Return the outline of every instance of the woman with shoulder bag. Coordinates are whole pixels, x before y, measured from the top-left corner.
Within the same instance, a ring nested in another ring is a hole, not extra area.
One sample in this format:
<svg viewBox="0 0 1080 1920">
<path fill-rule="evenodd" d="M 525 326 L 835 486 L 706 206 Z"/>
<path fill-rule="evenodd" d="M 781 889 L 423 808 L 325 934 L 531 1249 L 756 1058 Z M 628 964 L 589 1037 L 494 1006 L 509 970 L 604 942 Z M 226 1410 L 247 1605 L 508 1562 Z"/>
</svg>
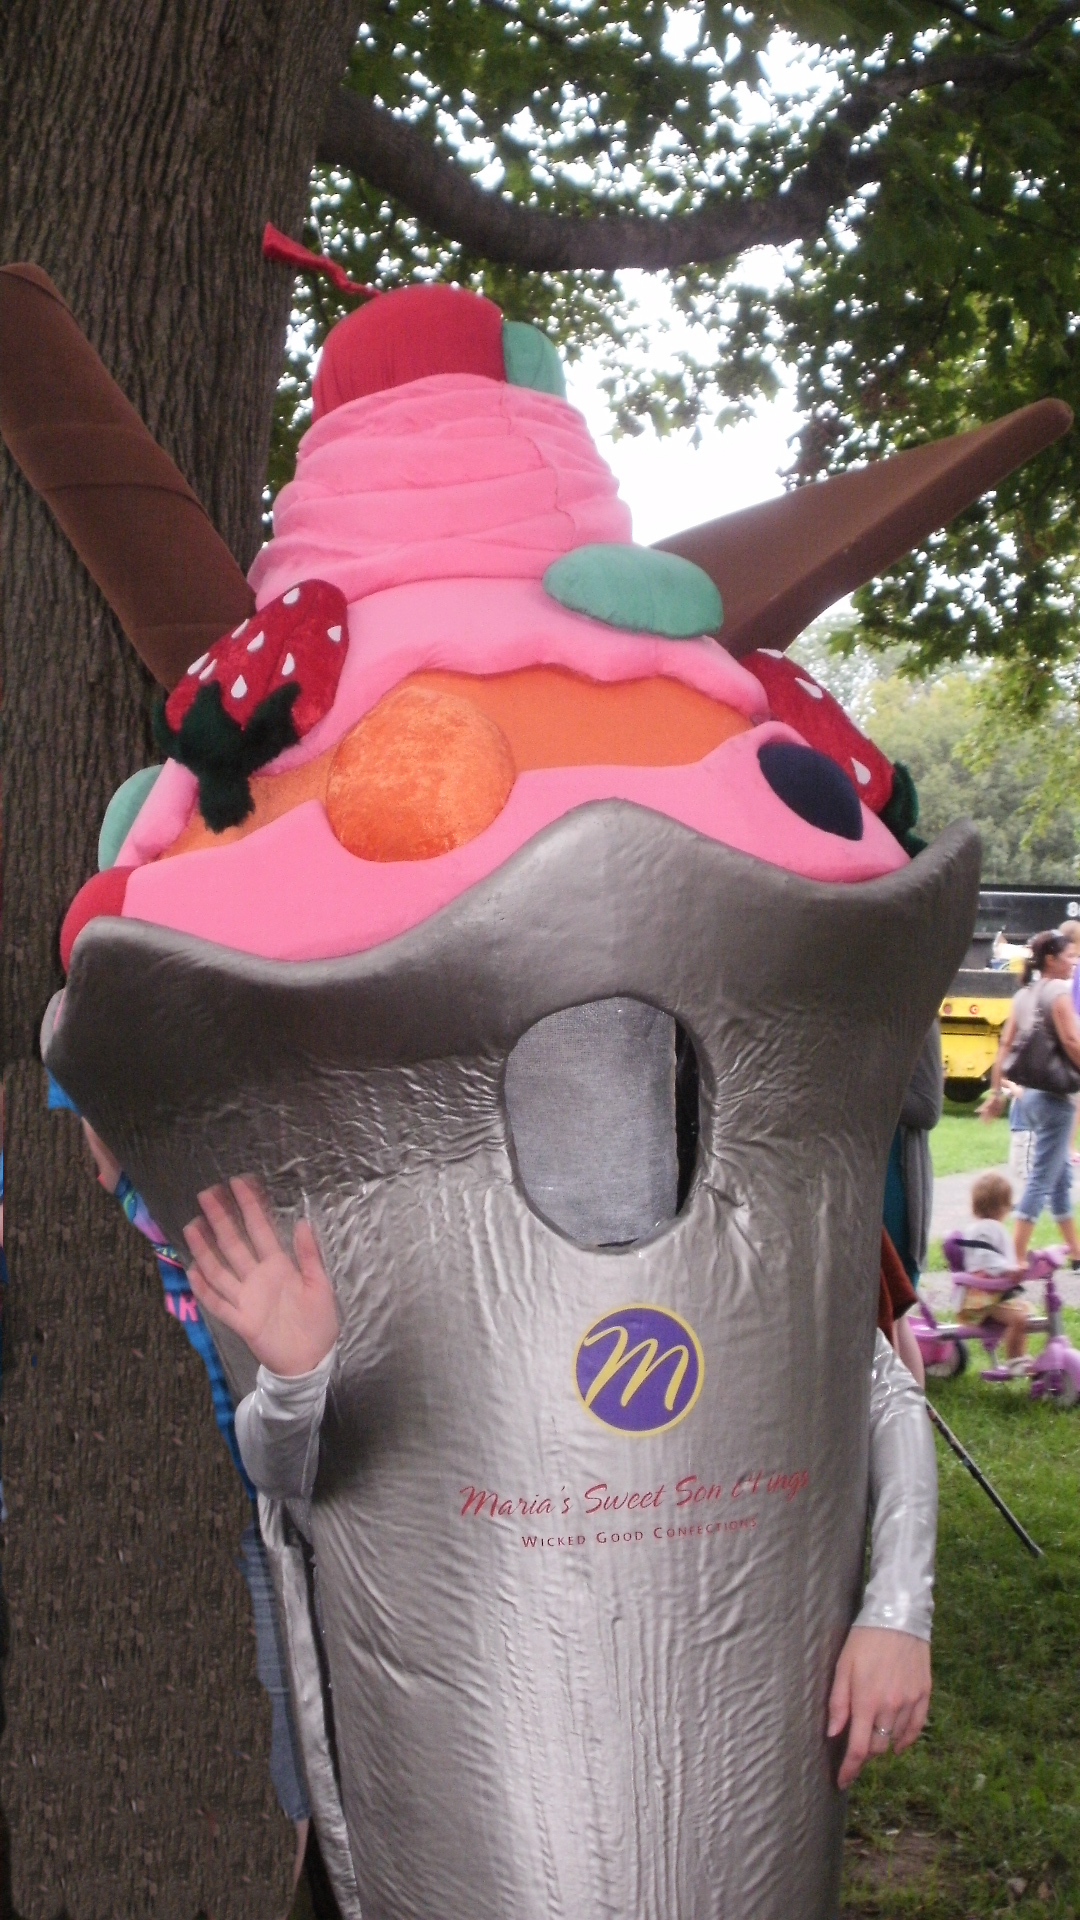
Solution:
<svg viewBox="0 0 1080 1920">
<path fill-rule="evenodd" d="M 1017 1206 L 1015 1244 L 1018 1264 L 1024 1265 L 1035 1224 L 1047 1200 L 1075 1266 L 1080 1264 L 1080 1243 L 1072 1216 L 1070 1142 L 1077 1093 L 1080 1089 L 1080 1022 L 1073 1007 L 1070 986 L 1075 960 L 1068 942 L 1057 932 L 1041 932 L 1032 939 L 1022 987 L 1015 995 L 991 1072 L 991 1091 L 980 1117 L 994 1119 L 1003 1109 L 1002 1075 L 1024 1087 L 1024 1113 L 1034 1137 L 1029 1177 Z"/>
</svg>

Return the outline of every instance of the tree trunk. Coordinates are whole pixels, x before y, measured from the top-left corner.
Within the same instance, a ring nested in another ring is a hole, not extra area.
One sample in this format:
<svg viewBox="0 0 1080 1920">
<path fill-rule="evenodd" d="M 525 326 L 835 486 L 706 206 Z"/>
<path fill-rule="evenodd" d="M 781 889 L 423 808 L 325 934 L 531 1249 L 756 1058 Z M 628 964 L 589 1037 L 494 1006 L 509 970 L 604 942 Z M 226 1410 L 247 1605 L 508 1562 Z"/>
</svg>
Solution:
<svg viewBox="0 0 1080 1920">
<path fill-rule="evenodd" d="M 0 1793 L 10 1821 L 15 1905 L 24 1916 L 206 1913 L 261 1917 L 281 1906 L 293 1835 L 277 1810 L 267 1777 L 268 1709 L 255 1681 L 249 1605 L 233 1563 L 245 1501 L 212 1422 L 205 1376 L 177 1326 L 166 1321 L 157 1277 L 125 1223 L 98 1192 L 73 1118 L 45 1114 L 36 1033 L 50 993 L 60 984 L 55 934 L 68 900 L 96 867 L 96 832 L 111 791 L 150 757 L 149 683 L 87 576 L 0 449 L 3 909 L 2 1040 L 6 1066 L 8 1299 L 4 1349 L 4 1487 L 10 1513 L 2 1573 L 13 1613 Z M 297 230 L 325 103 L 346 62 L 354 0 L 89 0 L 8 0 L 0 30 L 0 124 L 6 128 L 0 259 L 31 259 L 49 272 L 112 373 L 194 487 L 243 566 L 257 546 L 260 494 L 291 289 L 290 275 L 259 257 L 264 221 Z"/>
</svg>

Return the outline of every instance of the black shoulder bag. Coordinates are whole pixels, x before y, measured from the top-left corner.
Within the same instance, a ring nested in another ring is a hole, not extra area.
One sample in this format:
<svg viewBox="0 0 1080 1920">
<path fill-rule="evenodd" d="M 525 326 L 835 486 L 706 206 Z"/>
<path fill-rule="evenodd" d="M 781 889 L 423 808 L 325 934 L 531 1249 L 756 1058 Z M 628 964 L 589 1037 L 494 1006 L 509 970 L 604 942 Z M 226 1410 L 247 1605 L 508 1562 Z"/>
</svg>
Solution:
<svg viewBox="0 0 1080 1920">
<path fill-rule="evenodd" d="M 1003 1074 L 1023 1087 L 1068 1097 L 1080 1091 L 1080 1071 L 1065 1053 L 1040 989 L 1036 994 L 1031 1024 L 1026 1033 L 1014 1043 L 1003 1065 Z"/>
</svg>

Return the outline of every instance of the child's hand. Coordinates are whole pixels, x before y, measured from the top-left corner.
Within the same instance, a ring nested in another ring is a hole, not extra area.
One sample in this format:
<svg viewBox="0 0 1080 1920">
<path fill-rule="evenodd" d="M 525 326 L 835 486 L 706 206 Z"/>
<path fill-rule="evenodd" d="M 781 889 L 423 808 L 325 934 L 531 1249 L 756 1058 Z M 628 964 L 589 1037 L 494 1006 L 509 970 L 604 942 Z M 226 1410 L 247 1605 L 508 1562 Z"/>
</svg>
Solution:
<svg viewBox="0 0 1080 1920">
<path fill-rule="evenodd" d="M 275 1373 L 290 1376 L 311 1371 L 330 1351 L 338 1335 L 338 1316 L 333 1292 L 319 1256 L 311 1226 L 304 1218 L 297 1223 L 293 1238 L 295 1262 L 280 1243 L 269 1216 L 250 1181 L 236 1177 L 228 1183 L 246 1231 L 242 1231 L 224 1188 L 209 1189 L 198 1195 L 204 1215 L 184 1228 L 185 1240 L 194 1258 L 187 1274 L 197 1301 L 241 1336 L 259 1361 Z"/>
<path fill-rule="evenodd" d="M 843 1790 L 853 1782 L 867 1758 L 885 1753 L 891 1744 L 898 1754 L 913 1743 L 925 1724 L 931 1689 L 930 1644 L 900 1630 L 852 1627 L 838 1660 L 829 1702 L 827 1734 L 831 1738 L 848 1726 L 846 1751 L 836 1784 Z"/>
</svg>

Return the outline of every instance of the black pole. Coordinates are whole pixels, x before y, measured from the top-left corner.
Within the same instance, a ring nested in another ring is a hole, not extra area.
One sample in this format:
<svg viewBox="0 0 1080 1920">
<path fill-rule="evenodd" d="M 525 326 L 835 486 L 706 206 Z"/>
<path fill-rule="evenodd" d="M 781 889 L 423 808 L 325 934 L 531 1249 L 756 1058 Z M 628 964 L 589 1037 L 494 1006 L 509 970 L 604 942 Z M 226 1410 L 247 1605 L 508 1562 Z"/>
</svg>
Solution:
<svg viewBox="0 0 1080 1920">
<path fill-rule="evenodd" d="M 927 1400 L 927 1411 L 932 1423 L 961 1462 L 984 1491 L 1031 1554 L 1037 1558 L 1044 1557 L 1043 1551 L 1033 1540 L 1009 1509 L 970 1455 L 958 1440 L 931 1402 Z"/>
</svg>

